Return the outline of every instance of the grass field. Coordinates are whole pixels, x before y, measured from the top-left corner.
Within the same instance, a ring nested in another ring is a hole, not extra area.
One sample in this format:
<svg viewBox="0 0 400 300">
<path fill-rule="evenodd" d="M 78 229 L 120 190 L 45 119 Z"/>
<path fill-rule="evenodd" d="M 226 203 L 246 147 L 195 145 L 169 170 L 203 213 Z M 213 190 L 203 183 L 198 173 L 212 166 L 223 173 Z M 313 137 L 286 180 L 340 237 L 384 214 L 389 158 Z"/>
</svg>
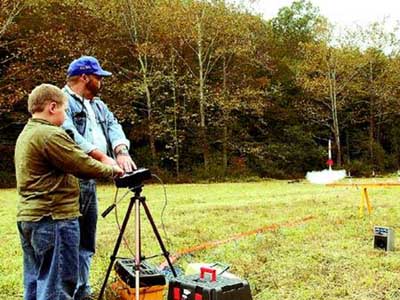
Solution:
<svg viewBox="0 0 400 300">
<path fill-rule="evenodd" d="M 246 232 L 270 225 L 277 225 L 276 229 L 252 235 L 180 258 L 175 264 L 183 269 L 191 262 L 221 262 L 231 266 L 230 271 L 249 281 L 254 300 L 303 299 L 400 299 L 400 257 L 398 251 L 388 252 L 372 249 L 373 225 L 389 226 L 398 232 L 400 225 L 400 187 L 370 189 L 369 193 L 374 210 L 371 216 L 358 217 L 360 190 L 354 187 L 331 187 L 312 185 L 305 182 L 291 183 L 273 180 L 250 183 L 189 184 L 167 185 L 168 203 L 161 223 L 160 214 L 165 203 L 163 189 L 161 185 L 146 185 L 143 194 L 170 253 L 211 241 L 225 239 L 238 233 Z M 0 226 L 1 232 L 0 299 L 22 299 L 22 258 L 15 222 L 17 196 L 13 189 L 5 189 L 0 191 Z M 99 218 L 98 248 L 92 271 L 92 283 L 97 292 L 100 287 L 119 231 L 113 212 L 105 219 Z M 142 226 L 142 254 L 149 256 L 160 253 L 159 247 L 147 221 L 143 217 Z M 99 186 L 100 213 L 112 202 L 115 190 L 110 186 Z M 132 215 L 125 237 L 129 246 L 134 250 L 134 219 Z M 118 206 L 118 216 L 121 222 L 129 200 L 129 194 Z M 119 256 L 134 257 L 125 245 L 120 248 Z M 157 265 L 164 260 L 160 256 L 150 261 Z M 379 181 L 397 181 L 397 178 L 384 178 Z M 300 222 L 304 217 L 312 217 L 309 221 Z"/>
</svg>

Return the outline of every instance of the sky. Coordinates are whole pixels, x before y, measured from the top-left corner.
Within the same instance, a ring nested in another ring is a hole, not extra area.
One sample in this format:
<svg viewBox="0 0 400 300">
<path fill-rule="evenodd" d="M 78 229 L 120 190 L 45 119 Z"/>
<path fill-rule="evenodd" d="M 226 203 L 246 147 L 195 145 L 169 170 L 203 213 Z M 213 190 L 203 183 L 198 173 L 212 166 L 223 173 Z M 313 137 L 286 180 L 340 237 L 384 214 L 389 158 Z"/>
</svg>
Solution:
<svg viewBox="0 0 400 300">
<path fill-rule="evenodd" d="M 327 17 L 329 21 L 340 27 L 351 27 L 355 24 L 361 25 L 363 26 L 376 21 L 381 22 L 385 17 L 387 23 L 393 25 L 400 20 L 400 0 L 311 0 L 314 6 L 319 7 L 320 12 L 323 16 Z M 279 9 L 284 6 L 290 6 L 293 0 L 253 0 L 254 3 L 250 5 L 254 12 L 262 14 L 265 19 L 269 19 L 277 15 Z"/>
</svg>

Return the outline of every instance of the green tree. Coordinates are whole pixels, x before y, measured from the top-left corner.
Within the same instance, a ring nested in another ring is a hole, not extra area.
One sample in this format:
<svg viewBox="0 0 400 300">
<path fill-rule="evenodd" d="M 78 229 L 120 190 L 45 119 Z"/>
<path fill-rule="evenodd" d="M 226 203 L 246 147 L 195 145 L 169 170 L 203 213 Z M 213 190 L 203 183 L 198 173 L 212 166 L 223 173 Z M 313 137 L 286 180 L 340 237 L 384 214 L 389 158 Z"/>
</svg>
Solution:
<svg viewBox="0 0 400 300">
<path fill-rule="evenodd" d="M 279 10 L 278 15 L 271 20 L 272 27 L 275 38 L 282 51 L 282 55 L 286 57 L 292 57 L 299 53 L 299 46 L 303 43 L 311 42 L 316 39 L 318 33 L 317 29 L 325 19 L 319 14 L 319 9 L 313 5 L 310 1 L 302 0 L 292 2 L 291 7 L 284 7 Z"/>
</svg>

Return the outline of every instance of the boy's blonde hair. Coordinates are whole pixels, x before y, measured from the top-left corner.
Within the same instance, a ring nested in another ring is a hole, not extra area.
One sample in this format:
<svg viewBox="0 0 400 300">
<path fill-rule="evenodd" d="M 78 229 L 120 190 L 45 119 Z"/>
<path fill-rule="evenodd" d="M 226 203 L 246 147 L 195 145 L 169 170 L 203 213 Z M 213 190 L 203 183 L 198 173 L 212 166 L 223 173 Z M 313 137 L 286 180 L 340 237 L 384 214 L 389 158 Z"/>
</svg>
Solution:
<svg viewBox="0 0 400 300">
<path fill-rule="evenodd" d="M 53 85 L 49 84 L 41 84 L 33 89 L 28 98 L 28 111 L 32 114 L 38 112 L 42 112 L 47 104 L 51 102 L 56 102 L 58 106 L 67 102 L 67 98 L 65 94 L 57 87 Z"/>
</svg>

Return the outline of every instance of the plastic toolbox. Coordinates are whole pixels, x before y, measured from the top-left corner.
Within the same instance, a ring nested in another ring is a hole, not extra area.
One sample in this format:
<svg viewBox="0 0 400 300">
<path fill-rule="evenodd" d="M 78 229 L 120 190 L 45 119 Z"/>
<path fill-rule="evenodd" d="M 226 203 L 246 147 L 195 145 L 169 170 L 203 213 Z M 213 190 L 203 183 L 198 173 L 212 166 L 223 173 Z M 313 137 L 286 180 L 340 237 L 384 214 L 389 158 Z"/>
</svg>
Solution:
<svg viewBox="0 0 400 300">
<path fill-rule="evenodd" d="M 217 276 L 215 268 L 213 269 L 202 267 L 200 270 L 200 275 L 188 275 L 170 279 L 168 290 L 168 300 L 251 300 L 252 298 L 248 281 L 237 278 L 229 278 L 221 276 Z M 206 273 L 211 276 L 205 276 Z"/>
</svg>

